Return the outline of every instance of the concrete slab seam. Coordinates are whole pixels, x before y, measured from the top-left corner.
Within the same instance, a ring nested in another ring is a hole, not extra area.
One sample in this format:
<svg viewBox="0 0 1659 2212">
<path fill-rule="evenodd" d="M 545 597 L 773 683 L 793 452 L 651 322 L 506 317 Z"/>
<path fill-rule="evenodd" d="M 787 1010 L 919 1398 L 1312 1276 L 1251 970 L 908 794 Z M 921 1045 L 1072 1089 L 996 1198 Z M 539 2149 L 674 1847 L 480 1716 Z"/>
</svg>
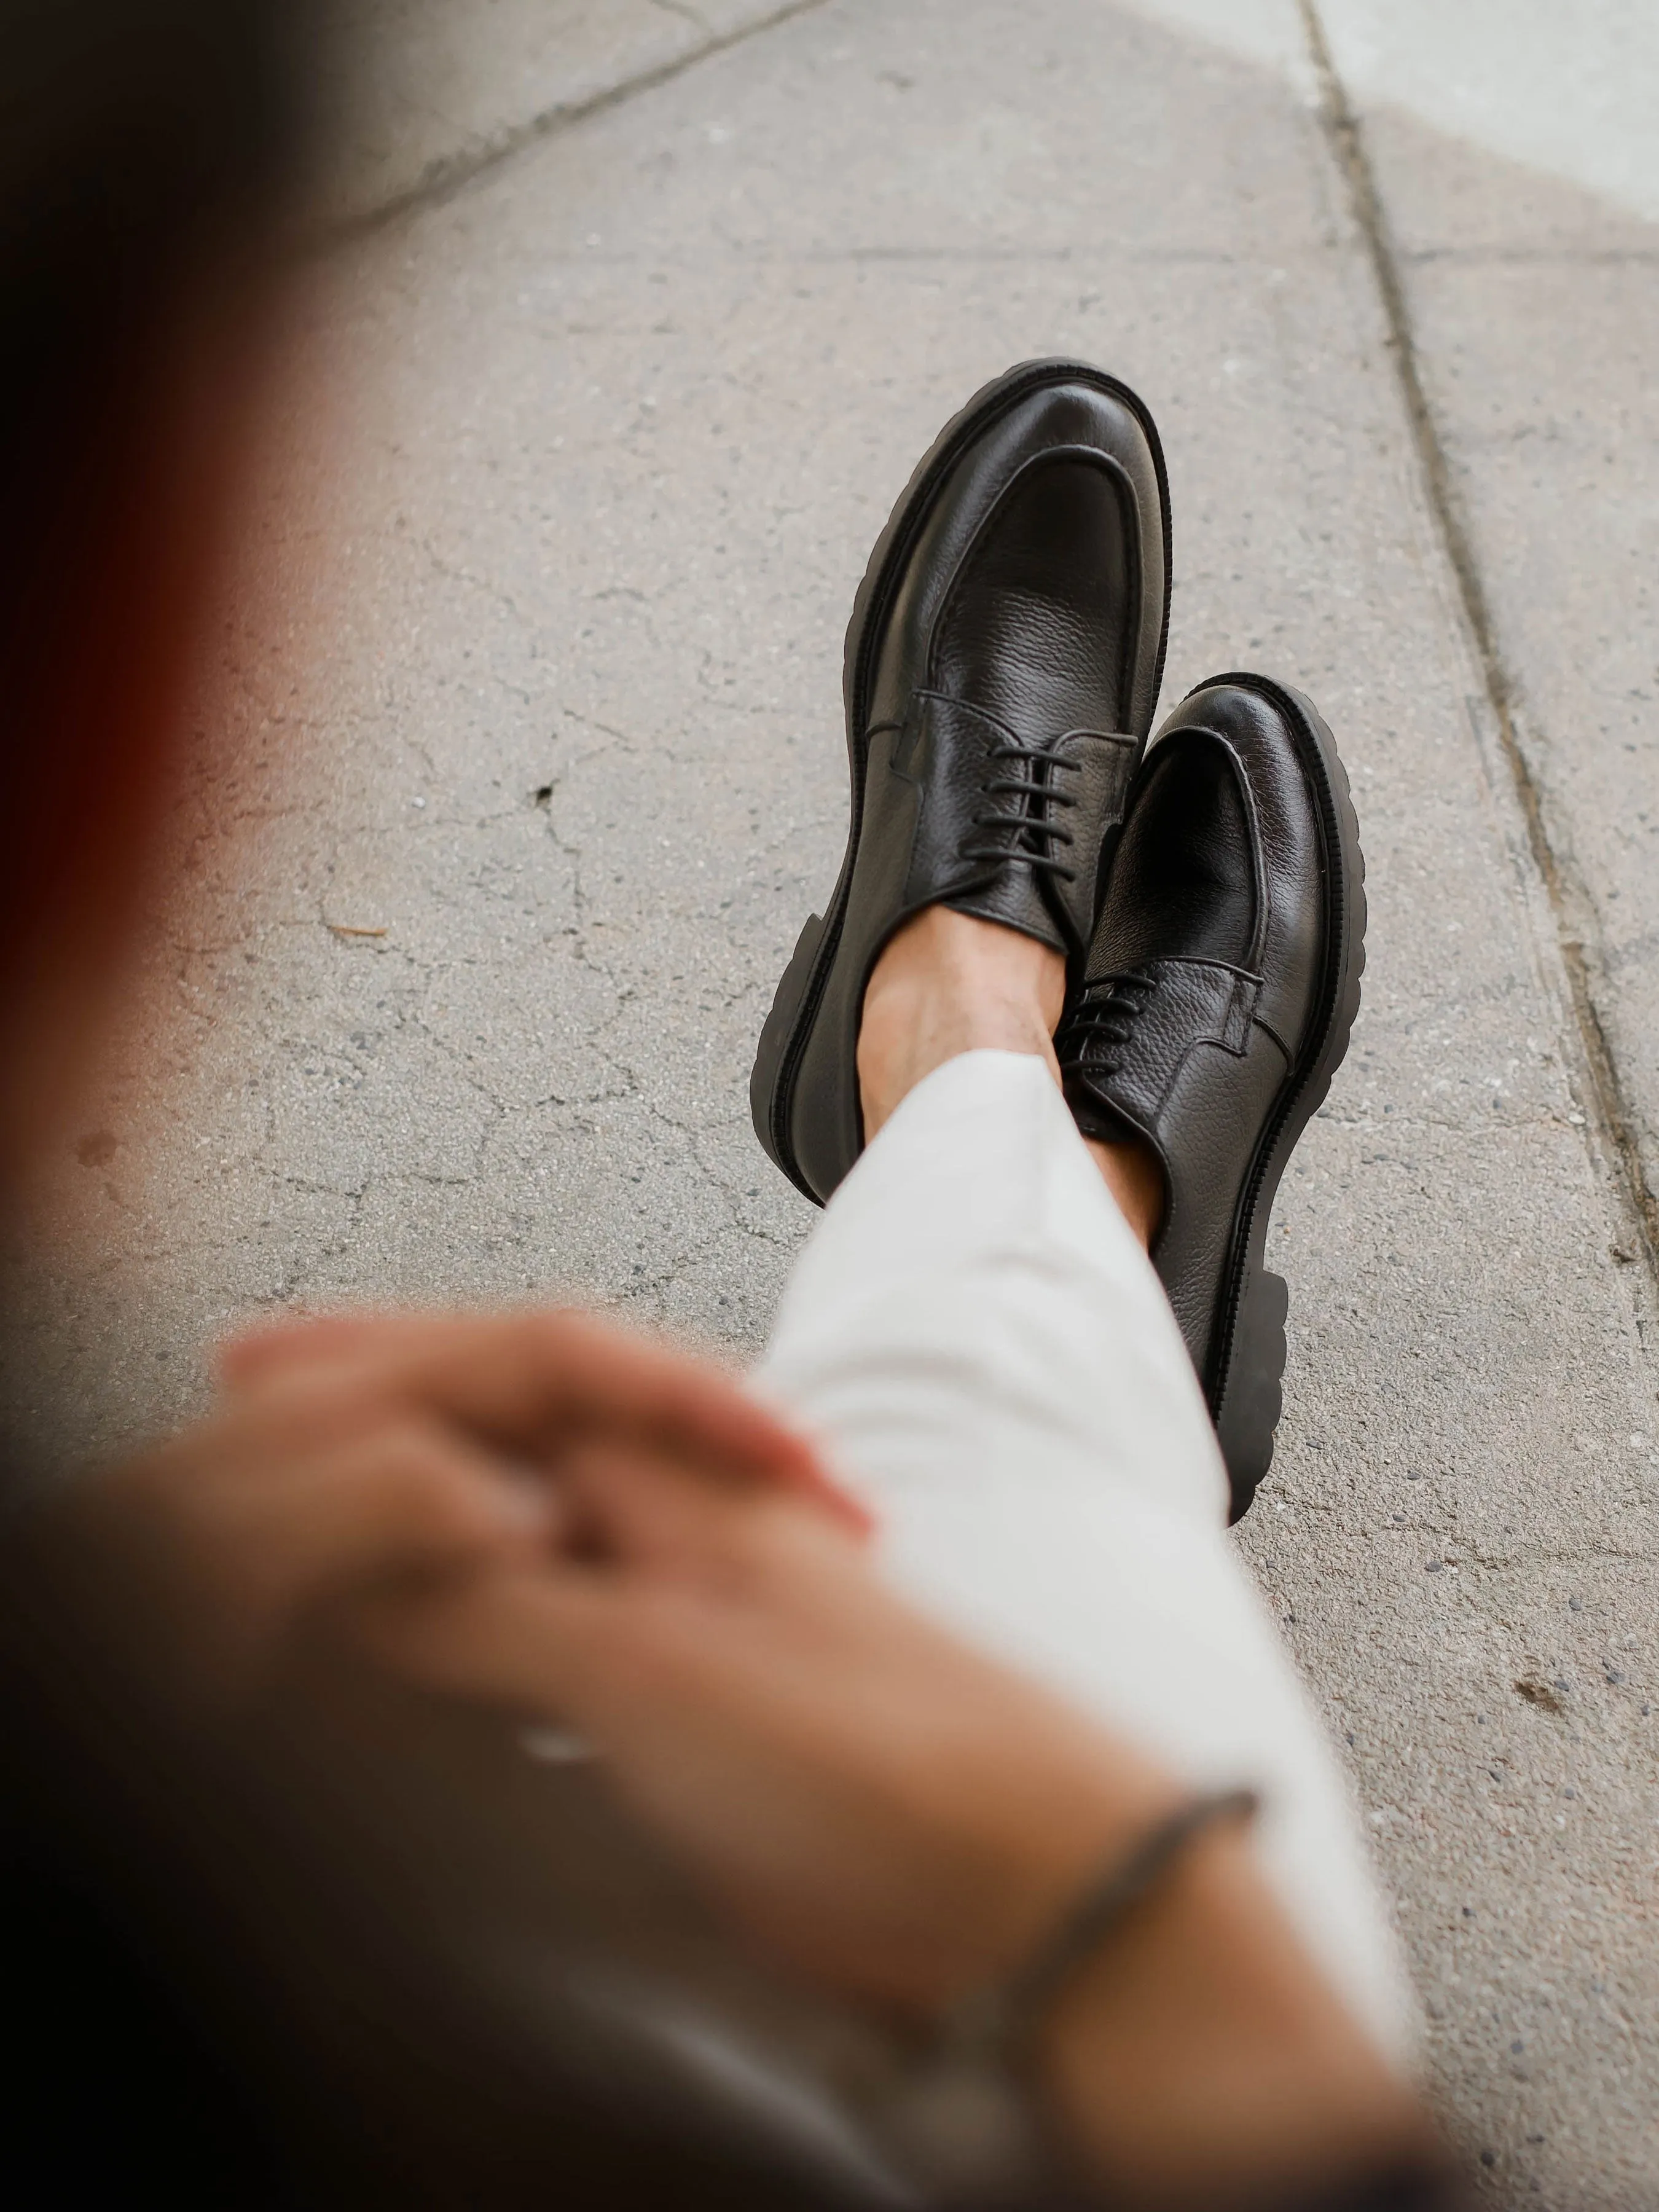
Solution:
<svg viewBox="0 0 1659 2212">
<path fill-rule="evenodd" d="M 1400 261 L 1357 112 L 1336 67 L 1316 0 L 1298 0 L 1320 97 L 1320 118 L 1349 191 L 1351 211 L 1367 248 L 1390 338 L 1396 374 L 1423 475 L 1427 501 L 1444 550 L 1484 683 L 1498 743 L 1524 820 L 1528 845 L 1548 902 L 1589 1103 L 1646 1265 L 1650 1295 L 1659 1297 L 1659 1200 L 1649 1181 L 1617 1063 L 1595 997 L 1583 943 L 1570 921 L 1571 908 L 1589 906 L 1553 847 L 1540 790 L 1516 734 L 1514 686 L 1499 648 L 1481 570 L 1454 489 L 1444 448 L 1419 367 L 1415 333 L 1400 271 Z"/>
<path fill-rule="evenodd" d="M 419 210 L 443 204 L 480 176 L 491 172 L 525 149 L 574 125 L 674 80 L 696 65 L 825 4 L 825 0 L 784 0 L 784 4 L 731 30 L 709 35 L 692 48 L 580 98 L 557 102 L 521 123 L 505 127 L 486 143 L 434 160 L 410 186 L 375 207 L 338 222 L 320 225 L 307 241 L 313 252 L 326 252 L 370 234 Z M 698 21 L 690 9 L 660 2 L 689 21 Z"/>
</svg>

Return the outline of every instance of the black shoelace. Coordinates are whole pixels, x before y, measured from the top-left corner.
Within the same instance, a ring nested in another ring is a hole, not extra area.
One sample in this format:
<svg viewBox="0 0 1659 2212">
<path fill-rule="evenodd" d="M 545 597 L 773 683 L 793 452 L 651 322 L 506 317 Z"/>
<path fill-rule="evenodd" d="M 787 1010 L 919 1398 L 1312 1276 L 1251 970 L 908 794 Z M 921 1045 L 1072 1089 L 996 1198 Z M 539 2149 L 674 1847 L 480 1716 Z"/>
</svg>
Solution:
<svg viewBox="0 0 1659 2212">
<path fill-rule="evenodd" d="M 1102 977 L 1086 987 L 1082 999 L 1066 1024 L 1061 1041 L 1066 1054 L 1061 1060 L 1062 1072 L 1076 1071 L 1093 1075 L 1114 1076 L 1121 1064 L 1122 1050 L 1131 1042 L 1136 1021 L 1157 991 L 1156 979 L 1139 969 Z"/>
<path fill-rule="evenodd" d="M 970 830 L 1007 835 L 1008 842 L 963 846 L 963 859 L 991 860 L 1018 860 L 1034 870 L 1046 872 L 1066 883 L 1075 879 L 1077 872 L 1052 848 L 1073 844 L 1073 833 L 1050 819 L 1050 809 L 1076 807 L 1078 796 L 1057 789 L 1048 776 L 1055 771 L 1077 771 L 1081 763 L 1056 757 L 1046 748 L 1012 740 L 992 746 L 987 755 L 988 766 L 1016 762 L 1025 773 L 994 777 L 982 785 L 982 795 L 989 799 L 1012 795 L 1022 802 L 1014 811 L 998 807 L 972 817 Z"/>
</svg>

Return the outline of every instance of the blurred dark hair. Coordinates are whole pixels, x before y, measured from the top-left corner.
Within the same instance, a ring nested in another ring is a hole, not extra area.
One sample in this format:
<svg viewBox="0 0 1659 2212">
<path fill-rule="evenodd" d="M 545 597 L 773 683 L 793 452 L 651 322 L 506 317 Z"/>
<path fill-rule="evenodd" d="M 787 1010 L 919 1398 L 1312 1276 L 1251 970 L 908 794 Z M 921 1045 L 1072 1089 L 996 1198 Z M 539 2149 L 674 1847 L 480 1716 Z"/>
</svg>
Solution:
<svg viewBox="0 0 1659 2212">
<path fill-rule="evenodd" d="M 287 0 L 0 0 L 0 942 L 5 988 L 12 995 L 66 948 L 105 951 L 124 916 L 176 732 L 179 691 L 213 560 L 236 443 L 233 331 L 258 295 L 303 142 L 299 89 L 306 11 Z"/>
<path fill-rule="evenodd" d="M 0 1939 L 15 2051 L 3 2098 L 9 2176 L 26 2203 L 97 2203 L 160 2192 L 177 2212 L 276 2207 L 526 2208 L 548 2203 L 812 2208 L 818 2192 L 765 2148 L 715 2135 L 620 2061 L 602 2069 L 525 1990 L 548 1940 L 522 1893 L 547 1866 L 546 1837 L 524 1826 L 522 1758 L 503 1731 L 388 1697 L 356 1734 L 341 1729 L 349 1683 L 326 1668 L 243 1741 L 210 1741 L 149 1706 L 106 1631 L 120 1613 L 120 1561 L 96 1572 L 54 1545 L 50 1513 L 14 1513 L 0 1528 Z M 191 659 L 234 507 L 267 303 L 306 148 L 304 81 L 317 66 L 315 20 L 299 0 L 0 0 L 0 1108 L 32 1079 L 33 1013 L 51 1005 L 71 1024 L 94 1024 L 167 784 Z"/>
</svg>

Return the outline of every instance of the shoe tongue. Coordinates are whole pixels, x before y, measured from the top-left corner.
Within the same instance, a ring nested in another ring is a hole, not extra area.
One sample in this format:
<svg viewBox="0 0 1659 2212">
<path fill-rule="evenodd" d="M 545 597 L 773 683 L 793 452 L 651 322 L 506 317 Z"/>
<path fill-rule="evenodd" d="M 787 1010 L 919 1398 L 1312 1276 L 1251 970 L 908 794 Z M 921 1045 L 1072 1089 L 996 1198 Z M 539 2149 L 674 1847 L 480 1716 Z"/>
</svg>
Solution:
<svg viewBox="0 0 1659 2212">
<path fill-rule="evenodd" d="M 1112 863 L 1108 891 L 1091 945 L 1088 966 L 1091 976 L 1139 966 L 1153 959 L 1182 958 L 1247 965 L 1255 937 L 1258 899 L 1255 829 L 1238 767 L 1231 750 L 1206 731 L 1175 732 L 1158 744 L 1142 772 Z"/>
</svg>

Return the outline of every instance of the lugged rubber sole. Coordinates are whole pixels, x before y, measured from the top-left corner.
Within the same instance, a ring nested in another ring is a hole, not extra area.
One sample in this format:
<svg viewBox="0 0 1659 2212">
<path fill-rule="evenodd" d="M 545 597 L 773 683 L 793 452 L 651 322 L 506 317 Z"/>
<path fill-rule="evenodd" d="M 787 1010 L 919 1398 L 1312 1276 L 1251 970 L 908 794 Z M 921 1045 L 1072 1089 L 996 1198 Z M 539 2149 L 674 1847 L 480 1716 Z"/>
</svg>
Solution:
<svg viewBox="0 0 1659 2212">
<path fill-rule="evenodd" d="M 750 1086 L 752 1120 L 758 1139 L 770 1158 L 805 1196 L 821 1205 L 827 1194 L 811 1189 L 796 1160 L 788 1133 L 795 1074 L 838 946 L 861 828 L 866 775 L 865 732 L 872 652 L 905 561 L 940 481 L 953 469 L 964 447 L 1000 414 L 1044 383 L 1079 380 L 1115 398 L 1134 415 L 1146 436 L 1158 484 L 1164 552 L 1164 589 L 1159 641 L 1151 694 L 1155 710 L 1167 648 L 1171 579 L 1170 502 L 1166 468 L 1158 434 L 1146 405 L 1126 384 L 1090 364 L 1054 358 L 1022 362 L 987 384 L 949 421 L 921 460 L 879 533 L 854 599 L 843 653 L 843 690 L 851 799 L 851 826 L 842 868 L 823 916 L 809 916 L 782 976 L 760 1036 Z"/>
<path fill-rule="evenodd" d="M 1241 1194 L 1208 1396 L 1231 1487 L 1231 1520 L 1246 1512 L 1271 1464 L 1282 1406 L 1289 1295 L 1285 1280 L 1265 1267 L 1266 1238 L 1279 1182 L 1305 1127 L 1325 1099 L 1346 1051 L 1360 1001 L 1367 915 L 1364 859 L 1348 781 L 1330 728 L 1305 694 L 1253 674 L 1228 673 L 1208 679 L 1190 695 L 1225 685 L 1255 692 L 1276 708 L 1294 732 L 1318 810 L 1325 878 L 1328 961 L 1316 1016 L 1280 1103 L 1265 1129 Z"/>
</svg>

